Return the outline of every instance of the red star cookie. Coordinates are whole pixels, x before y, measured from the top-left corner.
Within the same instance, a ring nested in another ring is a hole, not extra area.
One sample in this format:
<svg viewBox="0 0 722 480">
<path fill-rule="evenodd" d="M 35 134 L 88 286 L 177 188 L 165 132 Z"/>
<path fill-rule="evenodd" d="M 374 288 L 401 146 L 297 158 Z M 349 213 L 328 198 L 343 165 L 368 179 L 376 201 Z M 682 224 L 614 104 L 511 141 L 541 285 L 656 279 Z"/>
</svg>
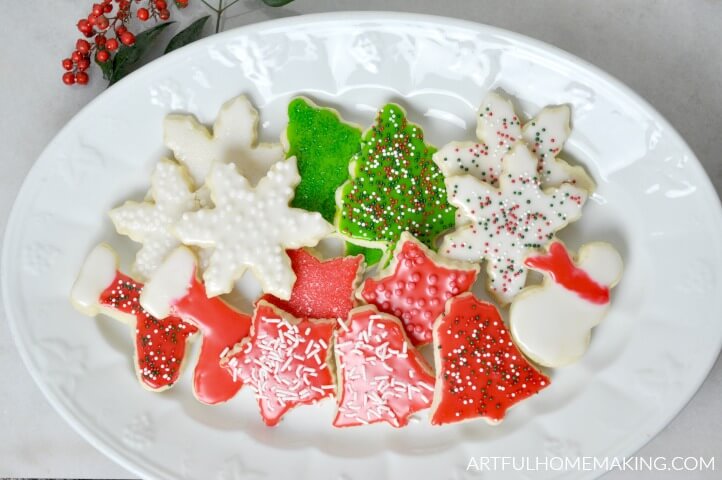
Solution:
<svg viewBox="0 0 722 480">
<path fill-rule="evenodd" d="M 335 323 L 335 319 L 298 319 L 267 302 L 260 300 L 256 306 L 250 336 L 239 343 L 220 361 L 233 376 L 251 387 L 256 396 L 263 421 L 270 426 L 276 425 L 287 411 L 296 406 L 314 403 L 333 394 L 335 389 L 333 378 L 327 362 L 330 354 L 330 344 Z"/>
<path fill-rule="evenodd" d="M 507 409 L 549 385 L 550 380 L 531 365 L 512 342 L 510 335 L 496 307 L 490 303 L 479 301 L 470 292 L 447 301 L 445 314 L 434 324 L 435 363 L 437 378 L 430 423 L 437 425 L 452 423 L 483 416 L 489 423 L 497 423 L 503 420 Z"/>
<path fill-rule="evenodd" d="M 335 354 L 339 388 L 338 395 L 338 410 L 333 425 L 337 427 L 355 426 L 383 422 L 399 427 L 406 425 L 412 414 L 431 405 L 434 381 L 430 367 L 409 341 L 399 320 L 392 316 L 381 313 L 372 305 L 352 309 L 347 323 L 340 321 L 335 334 Z"/>
<path fill-rule="evenodd" d="M 383 271 L 374 279 L 367 279 L 358 292 L 357 296 L 370 304 L 376 305 L 379 310 L 400 318 L 412 343 L 417 346 L 432 342 L 432 323 L 443 313 L 446 300 L 471 289 L 479 271 L 479 265 L 443 259 L 422 244 L 409 233 L 403 232 L 394 254 L 394 260 L 387 270 Z"/>
<path fill-rule="evenodd" d="M 349 312 L 354 306 L 353 293 L 362 274 L 362 264 L 363 256 L 346 257 L 330 259 L 325 261 L 320 260 L 304 249 L 287 250 L 293 270 L 296 275 L 296 281 L 292 290 L 290 299 L 286 301 L 269 294 L 264 295 L 262 299 L 297 317 L 316 318 L 347 318 Z"/>
</svg>

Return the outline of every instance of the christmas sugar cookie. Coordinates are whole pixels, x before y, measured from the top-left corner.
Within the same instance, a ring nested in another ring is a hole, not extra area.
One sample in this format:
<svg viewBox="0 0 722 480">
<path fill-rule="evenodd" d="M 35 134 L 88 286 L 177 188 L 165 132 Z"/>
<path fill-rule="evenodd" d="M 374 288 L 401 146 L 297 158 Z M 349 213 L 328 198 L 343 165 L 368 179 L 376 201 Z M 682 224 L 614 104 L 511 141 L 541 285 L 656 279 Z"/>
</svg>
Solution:
<svg viewBox="0 0 722 480">
<path fill-rule="evenodd" d="M 471 175 L 493 186 L 497 186 L 502 167 L 502 160 L 512 147 L 522 140 L 528 143 L 531 152 L 537 159 L 537 170 L 542 188 L 556 187 L 564 183 L 571 183 L 590 192 L 594 190 L 594 183 L 582 167 L 571 165 L 557 157 L 570 133 L 570 109 L 566 106 L 546 107 L 538 115 L 523 126 L 510 101 L 492 91 L 483 100 L 478 112 L 477 121 L 477 142 L 451 142 L 439 150 L 432 158 L 446 176 Z"/>
<path fill-rule="evenodd" d="M 140 306 L 139 298 L 143 285 L 117 270 L 117 255 L 108 244 L 100 244 L 89 254 L 82 267 L 71 292 L 71 301 L 78 310 L 89 316 L 95 316 L 102 313 L 128 324 L 135 333 L 135 346 L 134 363 L 137 377 L 144 387 L 153 391 L 162 391 L 170 387 L 176 382 L 184 364 L 187 340 L 198 331 L 194 326 L 172 316 L 161 319 L 154 317 Z"/>
<path fill-rule="evenodd" d="M 210 251 L 203 277 L 207 293 L 211 297 L 230 292 L 233 288 L 234 282 L 242 276 L 246 269 L 250 268 L 265 291 L 282 299 L 289 299 L 296 278 L 285 250 L 317 245 L 318 241 L 332 231 L 332 227 L 317 213 L 289 207 L 289 201 L 293 198 L 294 188 L 300 180 L 296 166 L 296 159 L 292 157 L 272 165 L 267 175 L 260 180 L 256 187 L 252 187 L 246 178 L 239 174 L 234 164 L 217 164 L 208 177 L 207 182 L 215 207 L 183 214 L 174 231 L 184 244 L 197 246 Z"/>
<path fill-rule="evenodd" d="M 386 422 L 395 427 L 406 426 L 412 413 L 430 407 L 434 388 L 434 378 L 429 366 L 405 335 L 403 327 L 397 318 L 380 312 L 373 306 L 364 306 L 352 310 L 346 322 L 340 320 L 335 335 L 334 345 L 338 385 L 338 409 L 333 425 L 337 427 L 349 427 L 381 422 Z"/>
<path fill-rule="evenodd" d="M 346 318 L 349 312 L 354 306 L 354 292 L 363 274 L 363 256 L 335 258 L 323 261 L 317 258 L 311 253 L 305 249 L 287 251 L 296 280 L 293 286 L 289 300 L 282 300 L 272 295 L 266 294 L 261 298 L 296 317 L 316 318 Z"/>
<path fill-rule="evenodd" d="M 561 242 L 557 241 L 549 245 L 547 254 L 529 256 L 525 261 L 526 266 L 545 274 L 543 285 L 527 287 L 515 299 L 510 308 L 510 324 L 511 332 L 518 346 L 529 358 L 542 365 L 550 367 L 561 367 L 572 363 L 579 359 L 588 348 L 592 329 L 602 321 L 610 306 L 610 289 L 618 283 L 623 269 L 621 257 L 611 245 L 599 241 L 581 246 L 578 262 L 574 262 Z"/>
<path fill-rule="evenodd" d="M 196 188 L 201 187 L 215 164 L 235 163 L 240 171 L 253 186 L 264 176 L 272 164 L 285 158 L 281 144 L 257 143 L 257 133 L 259 120 L 258 113 L 247 98 L 242 95 L 224 103 L 215 122 L 212 133 L 192 115 L 169 114 L 164 120 L 164 143 L 172 151 L 176 159 L 188 169 Z"/>
<path fill-rule="evenodd" d="M 270 426 L 276 425 L 287 411 L 299 405 L 307 405 L 333 395 L 335 387 L 329 363 L 331 339 L 336 319 L 299 319 L 263 300 L 256 305 L 250 336 L 239 343 L 222 360 L 222 364 L 234 378 L 251 387 L 255 394 L 263 421 Z"/>
<path fill-rule="evenodd" d="M 442 173 L 431 158 L 436 149 L 425 142 L 421 128 L 409 122 L 400 106 L 388 103 L 379 113 L 372 128 L 363 136 L 360 154 L 356 155 L 350 169 L 351 179 L 339 188 L 336 199 L 338 208 L 336 219 L 337 230 L 350 241 L 368 247 L 381 248 L 388 257 L 393 250 L 402 232 L 408 231 L 428 247 L 433 248 L 437 236 L 454 225 L 454 208 L 447 202 Z"/>
<path fill-rule="evenodd" d="M 448 177 L 446 183 L 450 202 L 458 207 L 469 223 L 458 227 L 445 236 L 439 251 L 444 255 L 454 259 L 478 262 L 487 259 L 488 290 L 502 304 L 508 304 L 525 285 L 527 270 L 523 263 L 524 257 L 552 241 L 554 233 L 581 216 L 581 210 L 587 198 L 587 192 L 570 184 L 563 184 L 556 189 L 542 190 L 536 168 L 537 161 L 524 143 L 518 143 L 504 158 L 499 187 L 495 188 L 469 175 Z"/>
<path fill-rule="evenodd" d="M 207 404 L 215 404 L 227 401 L 234 396 L 241 387 L 243 383 L 235 381 L 220 364 L 220 358 L 234 346 L 249 335 L 251 326 L 251 318 L 247 315 L 236 311 L 218 298 L 208 298 L 203 285 L 196 277 L 197 264 L 195 255 L 186 247 L 178 247 L 157 270 L 145 286 L 141 294 L 140 303 L 150 313 L 158 318 L 177 317 L 197 327 L 202 337 L 201 351 L 194 372 L 194 393 L 198 400 Z"/>
<path fill-rule="evenodd" d="M 434 325 L 434 345 L 436 380 L 434 400 L 431 410 L 431 423 L 437 425 L 453 423 L 476 418 L 483 418 L 493 424 L 501 422 L 504 418 L 507 410 L 519 402 L 533 395 L 549 385 L 549 378 L 537 370 L 526 360 L 513 343 L 504 323 L 495 305 L 477 300 L 470 292 L 451 299 L 447 303 L 445 312 Z"/>
<path fill-rule="evenodd" d="M 432 339 L 432 324 L 444 310 L 445 302 L 450 298 L 471 289 L 479 271 L 478 265 L 472 263 L 453 261 L 442 258 L 420 243 L 409 232 L 404 232 L 401 236 L 389 267 L 374 278 L 367 279 L 356 294 L 367 303 L 375 305 L 381 312 L 392 314 L 401 319 L 410 340 L 417 346 L 430 343 Z"/>
<path fill-rule="evenodd" d="M 109 215 L 119 234 L 128 236 L 133 240 L 143 245 L 138 252 L 133 267 L 134 273 L 143 279 L 148 279 L 160 265 L 168 254 L 181 243 L 174 235 L 172 229 L 183 213 L 197 209 L 199 205 L 197 197 L 193 192 L 192 184 L 184 168 L 169 159 L 163 159 L 157 165 L 151 179 L 150 199 L 140 203 L 129 201 L 110 211 Z"/>
<path fill-rule="evenodd" d="M 336 210 L 335 192 L 348 178 L 349 163 L 354 155 L 361 149 L 361 128 L 343 121 L 334 109 L 317 107 L 311 100 L 302 97 L 292 99 L 288 107 L 288 124 L 284 137 L 287 155 L 296 157 L 301 180 L 297 186 L 292 206 L 306 210 L 319 212 L 328 222 L 333 222 Z"/>
</svg>

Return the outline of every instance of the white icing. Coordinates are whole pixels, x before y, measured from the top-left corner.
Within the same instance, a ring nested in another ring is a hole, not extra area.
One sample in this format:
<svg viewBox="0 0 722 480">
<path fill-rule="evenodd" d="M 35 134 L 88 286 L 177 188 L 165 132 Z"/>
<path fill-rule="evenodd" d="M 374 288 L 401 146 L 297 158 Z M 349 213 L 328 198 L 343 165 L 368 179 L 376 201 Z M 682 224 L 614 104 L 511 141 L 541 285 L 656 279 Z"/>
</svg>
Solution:
<svg viewBox="0 0 722 480">
<path fill-rule="evenodd" d="M 230 292 L 236 279 L 240 278 L 249 266 L 265 291 L 283 299 L 289 299 L 295 278 L 285 249 L 316 245 L 319 240 L 331 232 L 332 228 L 319 214 L 289 207 L 288 203 L 293 197 L 295 187 L 300 180 L 295 157 L 274 164 L 266 176 L 260 180 L 255 188 L 237 171 L 234 164 L 217 164 L 207 179 L 215 208 L 184 214 L 176 227 L 176 233 L 184 243 L 212 250 L 203 277 L 208 297 Z"/>
<path fill-rule="evenodd" d="M 587 350 L 591 334 L 591 329 L 600 323 L 608 311 L 609 303 L 597 304 L 586 300 L 577 293 L 555 283 L 549 274 L 545 273 L 544 285 L 531 287 L 523 291 L 513 302 L 510 311 L 510 329 L 515 341 L 524 354 L 539 364 L 553 368 L 568 365 L 578 360 Z M 618 282 L 623 268 L 621 257 L 610 245 L 603 243 L 592 243 L 581 248 L 579 265 L 589 276 L 602 285 L 610 288 Z"/>
<path fill-rule="evenodd" d="M 179 247 L 173 251 L 145 285 L 141 293 L 140 300 L 141 306 L 154 317 L 162 319 L 170 315 L 172 306 L 179 300 L 185 297 L 192 283 L 196 267 L 196 257 L 187 247 Z"/>
<path fill-rule="evenodd" d="M 148 279 L 160 265 L 168 254 L 180 244 L 172 232 L 172 228 L 184 212 L 192 211 L 198 208 L 199 203 L 194 193 L 183 167 L 168 159 L 163 159 L 158 163 L 152 176 L 150 194 L 151 200 L 139 203 L 130 201 L 110 211 L 110 217 L 119 233 L 126 235 L 135 241 L 143 244 L 138 252 L 133 267 L 134 273 L 142 279 Z"/>
<path fill-rule="evenodd" d="M 524 257 L 532 251 L 548 244 L 554 233 L 580 217 L 582 206 L 587 198 L 587 192 L 570 184 L 563 184 L 558 188 L 545 191 L 541 190 L 536 170 L 537 161 L 523 142 L 519 142 L 504 158 L 502 174 L 498 190 L 470 175 L 455 176 L 445 179 L 450 202 L 459 208 L 469 224 L 456 227 L 454 231 L 446 235 L 439 250 L 443 255 L 460 260 L 480 262 L 487 259 L 488 288 L 501 304 L 508 304 L 525 285 L 527 271 L 523 264 Z"/>
<path fill-rule="evenodd" d="M 551 107 L 543 108 L 535 118 L 526 123 L 522 129 L 519 117 L 515 114 L 512 104 L 495 92 L 491 92 L 483 100 L 478 112 L 477 136 L 479 142 L 452 142 L 444 146 L 434 155 L 433 159 L 447 177 L 468 174 L 496 186 L 502 167 L 503 156 L 522 139 L 528 143 L 532 152 L 538 160 L 542 188 L 555 187 L 567 182 L 571 182 L 590 191 L 594 191 L 594 183 L 581 166 L 573 167 L 557 157 L 570 133 L 570 112 L 567 106 Z"/>
<path fill-rule="evenodd" d="M 245 96 L 239 96 L 225 103 L 221 109 L 214 125 L 212 134 L 191 115 L 168 115 L 164 122 L 164 144 L 173 151 L 176 159 L 188 168 L 196 187 L 201 187 L 215 164 L 235 163 L 243 175 L 254 185 L 263 177 L 272 164 L 284 158 L 284 151 L 280 144 L 257 143 L 257 132 L 259 120 L 258 113 Z"/>
<path fill-rule="evenodd" d="M 99 299 L 102 292 L 114 282 L 116 276 L 117 266 L 117 256 L 110 246 L 106 244 L 100 244 L 93 249 L 86 259 L 82 266 L 79 274 L 71 290 L 71 301 L 76 308 L 83 313 L 90 316 L 96 315 L 100 312 Z"/>
</svg>

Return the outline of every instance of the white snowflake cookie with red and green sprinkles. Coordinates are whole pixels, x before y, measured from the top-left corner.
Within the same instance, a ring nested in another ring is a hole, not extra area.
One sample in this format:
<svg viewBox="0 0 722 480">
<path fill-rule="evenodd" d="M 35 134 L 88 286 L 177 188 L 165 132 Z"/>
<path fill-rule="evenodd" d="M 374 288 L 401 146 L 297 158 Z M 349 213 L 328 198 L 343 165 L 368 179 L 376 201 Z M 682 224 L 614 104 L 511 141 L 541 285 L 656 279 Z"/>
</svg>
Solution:
<svg viewBox="0 0 722 480">
<path fill-rule="evenodd" d="M 527 274 L 523 261 L 527 255 L 546 246 L 554 239 L 554 233 L 580 217 L 582 208 L 588 197 L 587 191 L 570 184 L 563 184 L 558 188 L 542 190 L 536 166 L 537 159 L 524 142 L 519 142 L 503 159 L 502 175 L 499 179 L 499 187 L 495 188 L 471 175 L 452 176 L 446 179 L 449 201 L 460 209 L 468 223 L 458 227 L 444 237 L 439 252 L 453 259 L 478 262 L 487 260 L 488 290 L 502 304 L 508 304 L 525 285 Z"/>
<path fill-rule="evenodd" d="M 594 182 L 582 167 L 572 165 L 557 157 L 571 133 L 569 108 L 565 105 L 544 108 L 534 118 L 523 125 L 520 118 L 515 112 L 511 102 L 495 92 L 490 92 L 482 102 L 477 114 L 477 141 L 452 142 L 439 149 L 432 157 L 446 177 L 468 174 L 497 187 L 502 167 L 502 159 L 518 142 L 524 141 L 529 145 L 531 152 L 538 160 L 537 170 L 542 188 L 556 187 L 564 183 L 571 183 L 590 192 L 595 188 Z"/>
</svg>

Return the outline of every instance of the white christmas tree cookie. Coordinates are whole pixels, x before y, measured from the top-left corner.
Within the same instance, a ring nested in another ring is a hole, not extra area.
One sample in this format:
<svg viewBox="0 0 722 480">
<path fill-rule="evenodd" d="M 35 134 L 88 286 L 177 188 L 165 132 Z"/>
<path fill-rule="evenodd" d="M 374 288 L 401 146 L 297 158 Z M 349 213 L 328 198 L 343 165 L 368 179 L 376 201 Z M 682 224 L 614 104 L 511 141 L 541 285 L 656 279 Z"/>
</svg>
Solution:
<svg viewBox="0 0 722 480">
<path fill-rule="evenodd" d="M 568 106 L 548 107 L 539 112 L 537 116 L 523 126 L 511 103 L 497 93 L 491 92 L 485 97 L 478 111 L 476 134 L 478 138 L 478 142 L 452 142 L 444 146 L 434 155 L 433 159 L 447 177 L 468 174 L 497 187 L 504 155 L 521 140 L 527 141 L 531 151 L 538 159 L 538 168 L 542 188 L 556 187 L 564 183 L 572 183 L 590 192 L 594 190 L 594 183 L 582 167 L 572 166 L 557 157 L 570 133 L 570 112 Z"/>
<path fill-rule="evenodd" d="M 525 285 L 527 270 L 522 260 L 535 250 L 544 247 L 553 239 L 554 233 L 581 216 L 581 209 L 587 198 L 587 191 L 570 184 L 563 184 L 558 188 L 542 191 L 536 167 L 537 160 L 524 143 L 520 142 L 503 158 L 503 166 L 498 189 L 470 175 L 452 176 L 445 180 L 450 203 L 458 207 L 468 224 L 459 226 L 444 237 L 439 252 L 453 259 L 479 262 L 487 259 L 488 287 L 492 295 L 502 304 L 508 304 Z"/>
<path fill-rule="evenodd" d="M 151 187 L 148 200 L 141 202 L 129 201 L 110 211 L 109 215 L 119 234 L 128 236 L 133 240 L 143 245 L 138 252 L 133 267 L 133 272 L 143 280 L 148 279 L 162 263 L 166 256 L 180 244 L 172 229 L 183 213 L 198 209 L 198 200 L 193 191 L 191 182 L 184 168 L 169 159 L 162 159 L 156 166 L 151 178 Z"/>
<path fill-rule="evenodd" d="M 289 207 L 289 201 L 293 198 L 294 188 L 300 180 L 294 156 L 286 160 L 275 163 L 265 177 L 260 180 L 255 188 L 237 170 L 235 164 L 216 164 L 210 174 L 207 181 L 215 207 L 184 214 L 174 230 L 183 243 L 209 249 L 208 265 L 203 274 L 207 294 L 211 297 L 230 292 L 234 281 L 240 278 L 247 268 L 251 269 L 265 292 L 286 300 L 290 298 L 291 290 L 296 278 L 285 250 L 317 245 L 318 241 L 332 231 L 332 227 L 319 214 Z"/>
<path fill-rule="evenodd" d="M 235 163 L 241 173 L 253 186 L 264 176 L 272 164 L 284 158 L 283 147 L 279 144 L 257 143 L 257 134 L 259 119 L 257 111 L 246 97 L 241 95 L 225 103 L 221 109 L 214 124 L 212 133 L 193 116 L 174 114 L 166 116 L 164 123 L 164 144 L 172 150 L 176 159 L 187 167 L 197 188 L 201 187 L 215 164 Z"/>
<path fill-rule="evenodd" d="M 547 254 L 530 256 L 525 261 L 526 266 L 544 273 L 545 277 L 543 285 L 527 287 L 514 299 L 510 311 L 510 327 L 513 338 L 523 353 L 536 362 L 547 367 L 561 367 L 577 361 L 588 348 L 592 329 L 602 321 L 610 306 L 610 291 L 619 281 L 623 268 L 621 256 L 611 245 L 601 242 L 588 243 L 580 248 L 578 261 L 574 262 L 561 242 L 555 241 L 549 245 Z"/>
</svg>

